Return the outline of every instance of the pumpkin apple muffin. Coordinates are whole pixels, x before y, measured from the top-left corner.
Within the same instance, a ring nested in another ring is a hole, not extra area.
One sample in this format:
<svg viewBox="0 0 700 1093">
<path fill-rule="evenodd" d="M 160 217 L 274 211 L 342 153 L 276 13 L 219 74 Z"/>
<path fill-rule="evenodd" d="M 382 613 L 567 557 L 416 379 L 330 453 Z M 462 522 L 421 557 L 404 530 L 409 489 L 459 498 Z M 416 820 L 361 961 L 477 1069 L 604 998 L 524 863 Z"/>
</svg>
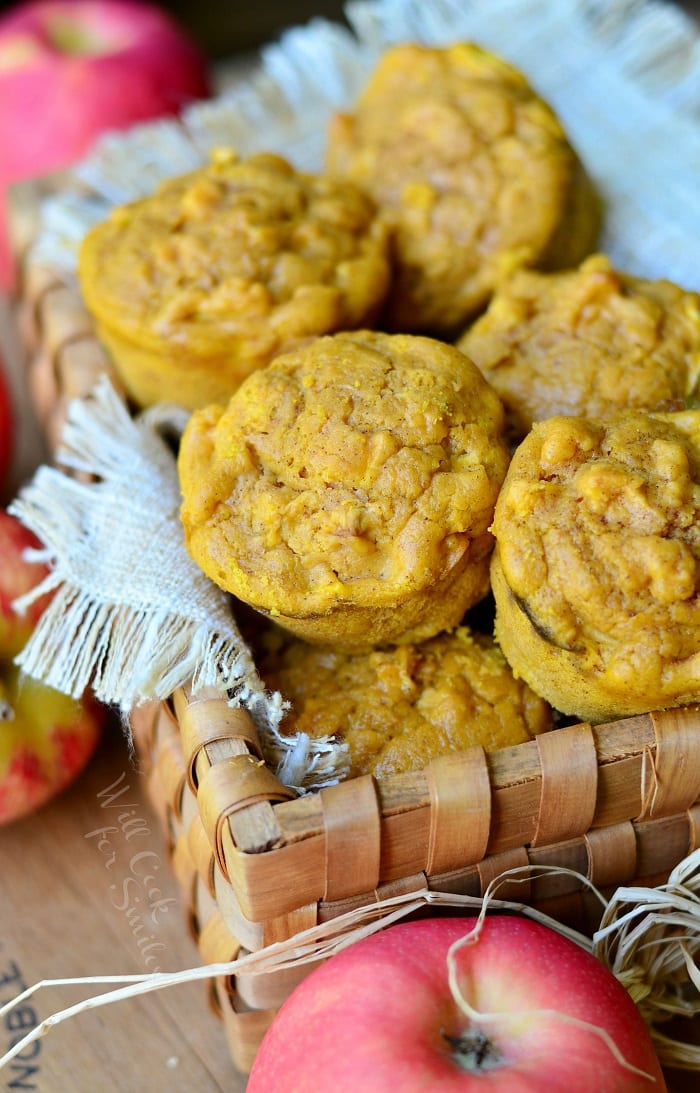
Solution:
<svg viewBox="0 0 700 1093">
<path fill-rule="evenodd" d="M 326 164 L 331 174 L 349 178 L 370 193 L 383 211 L 392 236 L 396 268 L 385 320 L 390 329 L 447 337 L 456 336 L 469 318 L 482 309 L 504 276 L 521 265 L 556 269 L 577 264 L 595 246 L 600 220 L 600 203 L 581 163 L 551 108 L 535 94 L 522 74 L 506 62 L 472 44 L 463 43 L 440 49 L 410 44 L 394 46 L 381 57 L 352 112 L 334 115 L 329 131 Z"/>
<path fill-rule="evenodd" d="M 262 153 L 240 161 L 231 150 L 218 150 L 204 168 L 164 182 L 152 196 L 119 208 L 87 234 L 78 257 L 82 294 L 128 394 L 141 406 L 167 399 L 190 409 L 227 399 L 246 375 L 281 353 L 314 336 L 372 324 L 388 289 L 390 275 L 386 235 L 372 201 L 351 183 L 297 172 L 281 157 Z"/>
<path fill-rule="evenodd" d="M 519 270 L 498 291 L 485 314 L 468 329 L 457 344 L 474 361 L 500 395 L 506 409 L 508 436 L 515 444 L 525 436 L 534 422 L 559 414 L 589 417 L 602 417 L 626 408 L 681 409 L 694 392 L 700 375 L 700 294 L 685 291 L 669 281 L 649 281 L 617 272 L 603 254 L 587 258 L 577 270 L 549 274 Z"/>
<path fill-rule="evenodd" d="M 188 550 L 201 568 L 215 583 L 309 641 L 337 643 L 349 649 L 425 638 L 459 623 L 465 610 L 486 595 L 492 538 L 488 529 L 509 458 L 502 436 L 503 410 L 499 399 L 470 361 L 454 347 L 427 338 L 363 331 L 326 336 L 280 358 L 248 377 L 225 406 L 216 405 L 194 412 L 183 435 L 178 462 L 183 501 L 181 513 Z"/>
<path fill-rule="evenodd" d="M 585 719 L 600 721 L 700 701 L 700 410 L 672 413 L 625 412 L 602 421 L 559 416 L 537 424 L 516 451 L 498 501 L 492 529 L 497 540 L 491 570 L 496 609 L 496 636 L 514 672 L 559 710 Z"/>
<path fill-rule="evenodd" d="M 258 640 L 255 659 L 266 686 L 278 691 L 292 705 L 281 726 L 284 732 L 333 737 L 346 741 L 350 755 L 350 778 L 369 773 L 379 778 L 423 768 L 432 758 L 480 745 L 489 751 L 525 742 L 554 724 L 549 705 L 513 675 L 494 639 L 463 626 L 423 642 L 352 655 L 332 646 L 312 646 L 269 626 Z"/>
</svg>

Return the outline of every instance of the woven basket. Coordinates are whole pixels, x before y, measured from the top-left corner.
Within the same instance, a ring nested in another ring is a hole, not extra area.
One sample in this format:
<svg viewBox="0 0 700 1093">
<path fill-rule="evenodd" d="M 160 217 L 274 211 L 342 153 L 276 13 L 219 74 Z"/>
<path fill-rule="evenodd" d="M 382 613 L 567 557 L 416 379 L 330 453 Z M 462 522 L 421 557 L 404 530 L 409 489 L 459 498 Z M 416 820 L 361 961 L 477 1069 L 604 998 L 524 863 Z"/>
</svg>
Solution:
<svg viewBox="0 0 700 1093">
<path fill-rule="evenodd" d="M 303 797 L 294 797 L 264 763 L 256 730 L 247 712 L 230 708 L 221 697 L 181 690 L 168 703 L 153 703 L 134 712 L 133 728 L 153 804 L 160 817 L 192 930 L 205 962 L 227 961 L 381 898 L 426 889 L 481 897 L 491 880 L 506 869 L 526 865 L 555 865 L 574 870 L 604 892 L 631 881 L 660 884 L 679 861 L 700 845 L 700 707 L 651 713 L 593 727 L 581 724 L 540 735 L 535 740 L 487 755 L 480 747 L 432 761 L 424 770 L 378 782 L 366 775 Z M 87 394 L 109 365 L 76 289 L 29 259 L 25 265 L 18 317 L 27 350 L 28 382 L 35 409 L 51 444 L 56 444 L 68 399 Z M 312 965 L 296 969 L 217 980 L 211 990 L 211 1004 L 222 1016 L 235 1066 L 247 1073 L 263 1035 L 282 1000 Z M 599 922 L 600 906 L 580 877 L 552 873 L 524 883 L 505 882 L 498 896 L 530 904 L 590 934 Z"/>
</svg>

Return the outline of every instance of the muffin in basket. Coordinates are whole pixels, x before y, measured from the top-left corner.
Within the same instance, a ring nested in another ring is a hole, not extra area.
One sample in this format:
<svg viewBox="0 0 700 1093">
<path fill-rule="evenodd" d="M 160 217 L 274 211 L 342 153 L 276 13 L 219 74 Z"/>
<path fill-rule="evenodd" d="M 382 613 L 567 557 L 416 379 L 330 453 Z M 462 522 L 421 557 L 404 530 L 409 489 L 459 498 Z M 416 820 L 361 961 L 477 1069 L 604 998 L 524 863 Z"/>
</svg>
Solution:
<svg viewBox="0 0 700 1093">
<path fill-rule="evenodd" d="M 385 297 L 390 277 L 386 235 L 371 199 L 350 183 L 297 172 L 281 157 L 262 153 L 240 161 L 232 151 L 218 150 L 209 164 L 194 172 L 164 182 L 154 194 L 130 205 L 119 207 L 86 235 L 78 258 L 82 294 L 128 394 L 141 406 L 166 399 L 191 409 L 227 399 L 245 377 L 277 355 L 316 335 L 372 324 Z"/>
<path fill-rule="evenodd" d="M 639 410 L 596 421 L 557 416 L 535 426 L 514 454 L 496 509 L 493 530 L 497 541 L 491 569 L 496 608 L 496 636 L 514 672 L 559 710 L 586 720 L 601 721 L 700 701 L 700 411 L 649 413 Z"/>
<path fill-rule="evenodd" d="M 492 538 L 488 530 L 509 457 L 502 435 L 504 409 L 478 370 L 457 348 L 427 338 L 364 331 L 323 337 L 251 374 L 226 405 L 195 411 L 182 437 L 178 463 L 183 500 L 181 513 L 188 550 L 205 573 L 220 586 L 310 642 L 335 642 L 349 649 L 425 638 L 457 625 L 466 609 L 486 595 Z"/>
<path fill-rule="evenodd" d="M 694 392 L 700 375 L 700 296 L 668 281 L 649 281 L 616 272 L 606 256 L 596 255 L 585 260 L 578 270 L 546 274 L 522 270 L 513 274 L 497 293 L 485 314 L 466 331 L 457 344 L 475 362 L 500 395 L 506 409 L 507 433 L 515 444 L 525 436 L 534 422 L 559 414 L 589 417 L 605 416 L 624 408 L 681 409 Z"/>
<path fill-rule="evenodd" d="M 433 758 L 479 745 L 490 751 L 524 742 L 554 726 L 550 706 L 521 681 L 516 680 L 493 639 L 462 626 L 423 642 L 350 655 L 333 646 L 314 646 L 284 634 L 279 628 L 267 627 L 255 644 L 259 672 L 269 687 L 279 691 L 292 706 L 282 725 L 283 732 L 306 733 L 312 737 L 330 735 L 347 743 L 350 756 L 350 777 L 370 773 L 379 778 L 422 768 Z"/>
<path fill-rule="evenodd" d="M 577 264 L 596 245 L 601 207 L 590 182 L 553 111 L 536 95 L 520 72 L 499 58 L 469 43 L 440 49 L 408 44 L 390 48 L 380 59 L 352 113 L 337 114 L 330 124 L 326 164 L 332 175 L 350 178 L 373 196 L 385 214 L 392 236 L 396 269 L 385 321 L 392 330 L 456 337 L 466 320 L 482 309 L 505 274 L 523 265 L 555 269 Z"/>
</svg>

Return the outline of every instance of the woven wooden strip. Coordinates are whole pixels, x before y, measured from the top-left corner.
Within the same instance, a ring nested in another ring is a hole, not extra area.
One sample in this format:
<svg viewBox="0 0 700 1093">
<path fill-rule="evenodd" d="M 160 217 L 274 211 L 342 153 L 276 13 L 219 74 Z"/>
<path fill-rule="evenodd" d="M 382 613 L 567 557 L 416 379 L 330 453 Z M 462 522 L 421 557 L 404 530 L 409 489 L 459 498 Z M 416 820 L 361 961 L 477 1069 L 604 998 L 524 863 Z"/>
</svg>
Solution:
<svg viewBox="0 0 700 1093">
<path fill-rule="evenodd" d="M 54 357 L 43 348 L 39 348 L 28 363 L 27 378 L 29 393 L 36 416 L 45 432 L 50 415 L 61 395 L 54 364 Z"/>
<path fill-rule="evenodd" d="M 218 865 L 224 875 L 229 875 L 222 840 L 222 831 L 231 815 L 236 812 L 258 802 L 288 799 L 293 796 L 292 792 L 282 787 L 280 782 L 262 761 L 247 753 L 228 758 L 205 770 L 199 781 L 197 800 L 204 828 Z"/>
<path fill-rule="evenodd" d="M 44 325 L 42 311 L 43 299 L 50 291 L 65 284 L 58 276 L 54 267 L 43 263 L 34 261 L 25 266 L 17 312 L 19 333 L 23 343 L 29 352 L 35 352 L 41 343 L 44 335 Z"/>
<path fill-rule="evenodd" d="M 191 903 L 194 893 L 194 883 L 196 875 L 196 867 L 192 858 L 186 834 L 181 830 L 175 841 L 171 855 L 171 860 L 173 871 L 177 880 L 184 892 L 189 894 L 188 902 Z"/>
<path fill-rule="evenodd" d="M 153 701 L 134 708 L 131 712 L 129 720 L 134 739 L 139 751 L 140 761 L 151 764 L 153 759 L 152 752 L 153 740 L 155 734 L 160 702 Z"/>
<path fill-rule="evenodd" d="M 158 768 L 160 780 L 167 801 L 178 819 L 181 814 L 183 792 L 185 784 L 185 770 L 181 746 L 177 736 L 168 735 L 160 739 L 154 754 L 154 761 Z M 162 709 L 159 715 L 160 720 L 169 716 L 169 711 Z"/>
<path fill-rule="evenodd" d="M 322 790 L 319 794 L 322 806 L 326 841 L 324 899 L 332 900 L 375 889 L 379 883 L 381 839 L 379 807 L 374 782 L 370 776 L 363 776 Z"/>
<path fill-rule="evenodd" d="M 199 778 L 210 766 L 230 756 L 252 754 L 262 759 L 262 751 L 256 727 L 247 711 L 230 707 L 220 696 L 212 697 L 204 696 L 193 699 L 180 689 L 174 696 L 175 711 L 179 720 L 182 745 L 190 787 L 196 792 Z"/>
<path fill-rule="evenodd" d="M 146 792 L 150 803 L 155 813 L 169 852 L 172 850 L 174 838 L 170 818 L 170 809 L 161 783 L 159 769 L 154 762 L 145 779 Z"/>
<path fill-rule="evenodd" d="M 635 873 L 635 881 L 662 876 L 665 880 L 671 868 L 685 857 L 690 840 L 690 826 L 687 812 L 679 815 L 652 820 L 635 822 L 634 827 L 637 840 L 637 863 Z"/>
<path fill-rule="evenodd" d="M 242 913 L 251 921 L 262 922 L 268 918 L 283 914 L 322 898 L 324 887 L 326 852 L 326 841 L 323 833 L 302 841 L 270 848 L 264 853 L 252 854 L 242 851 L 234 841 L 229 824 L 222 829 L 223 851 L 226 863 L 225 876 L 233 888 L 239 901 Z"/>
<path fill-rule="evenodd" d="M 223 1019 L 229 1049 L 235 1065 L 244 1075 L 249 1073 L 263 1037 L 277 1013 L 277 1008 L 261 1010 L 245 1010 L 237 998 L 235 991 L 231 989 L 229 981 L 223 978 L 215 983 L 215 989 L 219 1012 Z"/>
<path fill-rule="evenodd" d="M 58 283 L 44 290 L 40 307 L 40 319 L 42 342 L 49 353 L 54 357 L 68 343 L 79 338 L 94 337 L 94 329 L 92 320 L 83 303 L 80 295 L 71 287 Z"/>
<path fill-rule="evenodd" d="M 220 913 L 220 909 L 215 897 L 207 889 L 202 877 L 197 873 L 195 878 L 193 903 L 192 908 L 197 928 L 197 938 L 206 924 L 213 915 Z"/>
<path fill-rule="evenodd" d="M 588 856 L 584 838 L 578 837 L 549 846 L 528 848 L 528 857 L 533 870 L 530 885 L 529 897 L 532 902 L 538 904 L 546 900 L 562 897 L 581 891 L 583 883 L 579 877 L 563 872 L 536 871 L 541 866 L 558 868 L 562 866 L 586 878 L 588 869 Z"/>
<path fill-rule="evenodd" d="M 197 916 L 197 884 L 199 879 L 190 854 L 186 836 L 181 829 L 175 841 L 171 854 L 171 865 L 182 894 L 182 907 L 188 933 L 194 942 L 198 941 L 200 930 L 200 926 Z"/>
<path fill-rule="evenodd" d="M 243 914 L 233 886 L 224 879 L 217 869 L 215 875 L 216 880 L 215 895 L 219 909 L 229 929 L 240 941 L 242 946 L 249 951 L 256 951 L 264 947 L 266 934 L 269 924 L 274 924 L 273 929 L 278 940 L 281 933 L 279 924 L 285 920 L 287 916 L 280 916 L 260 921 L 252 921 Z M 295 912 L 291 911 L 288 921 L 292 923 Z M 307 906 L 318 906 L 315 904 Z"/>
<path fill-rule="evenodd" d="M 303 906 L 285 914 L 268 919 L 262 924 L 262 930 L 260 941 L 262 947 L 284 940 L 318 924 L 318 903 L 314 902 Z"/>
<path fill-rule="evenodd" d="M 85 396 L 91 393 L 100 378 L 107 373 L 116 390 L 122 393 L 123 389 L 110 365 L 106 351 L 94 337 L 86 337 L 65 343 L 57 350 L 55 358 L 55 370 L 59 386 L 66 400 Z"/>
<path fill-rule="evenodd" d="M 700 735 L 695 724 L 690 721 L 685 711 L 669 710 L 650 714 L 656 738 L 656 747 L 653 759 L 646 751 L 642 779 L 642 808 L 639 819 L 672 815 L 688 808 L 695 802 L 700 794 Z"/>
<path fill-rule="evenodd" d="M 318 793 L 302 799 L 273 806 L 277 830 L 266 848 L 258 840 L 247 844 L 240 838 L 229 841 L 229 874 L 245 915 L 255 922 L 322 898 L 325 863 L 325 837 Z M 424 772 L 414 772 L 377 785 L 382 817 L 381 882 L 388 882 L 423 871 L 429 828 L 429 796 Z M 641 796 L 642 748 L 654 745 L 654 735 L 648 715 L 593 729 L 599 761 L 599 799 L 594 822 L 603 816 L 606 824 L 630 821 L 639 811 Z M 487 756 L 493 792 L 492 830 L 488 851 L 489 855 L 520 847 L 534 828 L 540 792 L 538 755 L 534 743 L 535 755 L 527 744 Z M 697 713 L 689 715 L 697 723 Z"/>
<path fill-rule="evenodd" d="M 202 928 L 198 940 L 198 947 L 205 963 L 221 963 L 235 960 L 239 955 L 241 948 L 239 941 L 232 935 L 220 913 L 215 913 Z"/>
<path fill-rule="evenodd" d="M 381 884 L 374 890 L 350 897 L 333 901 L 321 901 L 317 907 L 317 917 L 319 923 L 327 922 L 333 918 L 357 909 L 380 900 L 423 890 L 429 885 L 425 873 L 421 873 L 387 884 Z"/>
<path fill-rule="evenodd" d="M 491 817 L 491 788 L 484 748 L 474 748 L 455 757 L 443 756 L 432 761 L 425 770 L 430 798 L 430 827 L 427 858 L 425 869 L 426 874 L 441 873 L 460 866 L 475 863 L 484 857 L 489 836 Z"/>
<path fill-rule="evenodd" d="M 484 894 L 490 882 L 502 873 L 510 869 L 526 866 L 530 864 L 526 847 L 520 847 L 515 849 L 488 857 L 477 865 L 480 884 L 480 896 Z M 530 879 L 520 879 L 516 880 L 505 880 L 494 894 L 496 898 L 524 902 L 529 902 L 531 883 Z"/>
<path fill-rule="evenodd" d="M 587 876 L 597 888 L 603 888 L 609 885 L 628 883 L 635 876 L 637 869 L 637 841 L 634 825 L 630 821 L 602 828 L 593 828 L 583 836 L 588 856 Z"/>
<path fill-rule="evenodd" d="M 184 828 L 186 835 L 191 856 L 197 872 L 204 882 L 208 891 L 213 895 L 214 891 L 214 879 L 215 857 L 196 804 L 196 799 L 187 789 L 183 796 L 183 802 L 190 801 L 194 806 L 194 815 L 190 816 Z"/>
<path fill-rule="evenodd" d="M 488 754 L 487 761 L 493 794 L 489 853 L 530 842 L 539 808 L 541 785 L 541 768 L 537 744 L 533 741 Z M 639 813 L 642 752 L 645 746 L 655 746 L 655 739 L 650 719 L 646 716 L 618 722 L 601 730 L 593 729 L 599 761 L 599 797 L 594 820 L 596 825 L 634 818 Z M 385 854 L 391 855 L 392 866 L 383 879 L 423 870 L 429 832 L 430 795 L 424 770 L 408 774 L 399 775 L 378 784 L 384 830 L 402 843 L 401 847 L 382 848 L 384 873 Z M 274 809 L 281 843 L 286 843 L 323 833 L 323 816 L 318 793 L 278 806 Z M 260 849 L 252 842 L 240 847 L 251 854 Z"/>
<path fill-rule="evenodd" d="M 687 854 L 700 847 L 700 804 L 688 810 L 689 832 L 689 844 Z"/>
<path fill-rule="evenodd" d="M 536 828 L 530 845 L 538 846 L 556 843 L 580 835 L 590 828 L 595 813 L 597 796 L 598 765 L 591 725 L 579 724 L 574 726 L 538 735 L 536 739 L 542 771 L 540 798 Z"/>
<path fill-rule="evenodd" d="M 324 961 L 320 959 L 295 967 L 290 967 L 259 975 L 241 972 L 236 975 L 235 982 L 238 999 L 252 1010 L 261 1010 L 280 1007 L 295 987 Z"/>
</svg>

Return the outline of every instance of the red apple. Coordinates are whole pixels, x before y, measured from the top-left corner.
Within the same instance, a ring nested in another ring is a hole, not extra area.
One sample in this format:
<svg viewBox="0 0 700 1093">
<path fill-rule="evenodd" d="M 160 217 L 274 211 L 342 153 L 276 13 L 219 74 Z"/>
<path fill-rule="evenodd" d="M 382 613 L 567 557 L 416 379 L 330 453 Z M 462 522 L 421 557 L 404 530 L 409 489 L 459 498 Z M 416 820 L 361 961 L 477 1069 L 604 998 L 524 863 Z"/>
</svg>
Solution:
<svg viewBox="0 0 700 1093">
<path fill-rule="evenodd" d="M 13 443 L 13 413 L 10 392 L 4 373 L 2 363 L 0 360 L 0 496 L 2 493 L 3 487 L 7 479 L 11 459 Z"/>
<path fill-rule="evenodd" d="M 77 701 L 29 677 L 19 678 L 19 671 L 15 666 L 0 665 L 0 825 L 16 820 L 44 804 L 72 782 L 90 759 L 99 741 L 102 717 L 100 706 L 85 700 Z"/>
<path fill-rule="evenodd" d="M 42 563 L 32 562 L 25 557 L 25 551 L 39 548 L 41 544 L 34 534 L 19 521 L 0 508 L 0 663 L 12 660 L 27 642 L 47 602 L 47 597 L 42 597 L 29 606 L 22 616 L 13 609 L 13 602 L 36 586 L 48 574 L 48 567 Z"/>
<path fill-rule="evenodd" d="M 24 0 L 0 16 L 0 200 L 3 204 L 8 184 L 69 165 L 86 153 L 96 136 L 106 130 L 121 129 L 140 121 L 179 112 L 189 101 L 209 95 L 210 83 L 206 60 L 187 32 L 159 7 L 141 0 Z M 0 209 L 0 286 L 10 284 L 9 250 L 3 213 Z"/>
<path fill-rule="evenodd" d="M 102 708 L 87 698 L 78 702 L 28 677 L 21 677 L 12 660 L 28 640 L 47 602 L 47 597 L 42 597 L 30 606 L 24 616 L 17 615 L 12 605 L 15 599 L 35 586 L 48 572 L 47 566 L 26 559 L 25 550 L 40 547 L 39 541 L 21 522 L 0 508 L 0 824 L 7 823 L 37 808 L 69 784 L 83 768 L 94 751 L 100 736 Z"/>
<path fill-rule="evenodd" d="M 248 1081 L 247 1093 L 317 1093 L 320 1089 L 340 1093 L 414 1093 L 437 1090 L 482 1093 L 622 1093 L 667 1089 L 648 1031 L 628 993 L 600 961 L 557 932 L 523 917 L 489 915 L 477 940 L 455 952 L 459 990 L 472 1008 L 491 1017 L 478 1021 L 470 1020 L 459 1007 L 449 985 L 447 956 L 450 945 L 473 929 L 475 919 L 442 917 L 394 925 L 356 943 L 316 968 L 287 998 L 263 1040 Z M 650 1077 L 625 1069 L 602 1038 L 588 1026 L 597 1026 L 610 1036 L 624 1059 Z"/>
</svg>

